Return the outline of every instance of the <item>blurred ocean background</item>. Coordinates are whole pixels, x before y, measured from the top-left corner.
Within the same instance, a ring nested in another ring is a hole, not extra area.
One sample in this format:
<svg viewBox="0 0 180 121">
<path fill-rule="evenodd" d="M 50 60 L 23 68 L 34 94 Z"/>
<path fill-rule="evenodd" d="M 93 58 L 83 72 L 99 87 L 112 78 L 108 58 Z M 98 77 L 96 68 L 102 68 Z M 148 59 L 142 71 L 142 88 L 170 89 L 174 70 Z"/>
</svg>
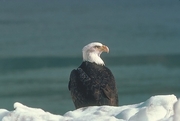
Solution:
<svg viewBox="0 0 180 121">
<path fill-rule="evenodd" d="M 57 114 L 63 114 L 68 111 L 75 109 L 71 99 L 70 93 L 67 87 L 71 70 L 78 67 L 82 61 L 82 47 L 87 44 L 93 41 L 99 41 L 106 45 L 111 49 L 109 54 L 102 53 L 102 57 L 106 64 L 112 71 L 115 77 L 118 89 L 120 105 L 125 105 L 137 103 L 144 101 L 153 95 L 170 94 L 175 94 L 179 99 L 180 95 L 180 6 L 180 0 L 116 0 L 62 0 L 0 0 L 0 108 L 4 108 L 12 111 L 14 102 L 20 102 L 25 105 L 37 108 L 41 108 L 46 111 Z"/>
</svg>

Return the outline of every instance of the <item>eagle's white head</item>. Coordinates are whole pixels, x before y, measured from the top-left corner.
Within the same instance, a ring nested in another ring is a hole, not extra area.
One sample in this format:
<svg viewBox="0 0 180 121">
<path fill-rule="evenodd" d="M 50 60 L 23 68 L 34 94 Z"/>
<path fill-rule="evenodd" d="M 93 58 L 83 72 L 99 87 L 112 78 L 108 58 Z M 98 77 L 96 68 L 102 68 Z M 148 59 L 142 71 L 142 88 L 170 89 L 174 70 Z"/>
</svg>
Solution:
<svg viewBox="0 0 180 121">
<path fill-rule="evenodd" d="M 102 44 L 98 42 L 93 42 L 87 45 L 82 49 L 83 57 L 83 61 L 94 62 L 99 65 L 105 65 L 103 60 L 102 60 L 100 56 L 102 52 L 107 52 L 107 53 L 109 52 L 109 48 L 105 45 Z"/>
</svg>

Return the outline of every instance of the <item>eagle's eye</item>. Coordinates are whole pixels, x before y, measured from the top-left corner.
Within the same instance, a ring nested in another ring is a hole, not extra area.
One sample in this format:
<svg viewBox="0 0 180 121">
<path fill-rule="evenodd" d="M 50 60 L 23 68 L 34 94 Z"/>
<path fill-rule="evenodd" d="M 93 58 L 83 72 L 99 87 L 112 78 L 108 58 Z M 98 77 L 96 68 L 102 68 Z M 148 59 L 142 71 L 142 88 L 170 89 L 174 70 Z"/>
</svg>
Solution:
<svg viewBox="0 0 180 121">
<path fill-rule="evenodd" d="M 94 48 L 98 48 L 102 47 L 97 45 L 95 46 L 94 47 Z"/>
</svg>

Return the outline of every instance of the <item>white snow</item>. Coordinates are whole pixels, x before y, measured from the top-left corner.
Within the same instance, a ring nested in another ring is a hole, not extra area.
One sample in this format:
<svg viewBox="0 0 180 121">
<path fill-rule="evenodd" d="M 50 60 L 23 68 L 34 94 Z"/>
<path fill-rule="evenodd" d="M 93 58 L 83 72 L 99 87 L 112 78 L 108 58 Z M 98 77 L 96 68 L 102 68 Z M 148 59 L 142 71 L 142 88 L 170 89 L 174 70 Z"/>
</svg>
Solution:
<svg viewBox="0 0 180 121">
<path fill-rule="evenodd" d="M 0 120 L 5 121 L 180 121 L 180 98 L 178 101 L 175 95 L 158 95 L 152 97 L 146 101 L 138 104 L 128 105 L 116 107 L 110 106 L 94 106 L 82 108 L 72 111 L 67 112 L 63 115 L 55 115 L 48 112 L 46 112 L 41 109 L 28 107 L 20 103 L 16 102 L 14 105 L 14 109 L 13 111 L 9 111 L 5 109 L 0 109 Z"/>
</svg>

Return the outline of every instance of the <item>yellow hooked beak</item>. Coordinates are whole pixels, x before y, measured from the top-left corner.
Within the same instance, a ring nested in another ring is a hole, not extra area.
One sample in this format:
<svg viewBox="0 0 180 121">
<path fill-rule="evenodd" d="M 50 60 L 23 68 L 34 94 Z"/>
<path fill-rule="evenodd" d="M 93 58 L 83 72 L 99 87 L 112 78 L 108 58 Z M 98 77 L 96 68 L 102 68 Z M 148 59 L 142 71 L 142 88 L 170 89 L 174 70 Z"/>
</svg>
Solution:
<svg viewBox="0 0 180 121">
<path fill-rule="evenodd" d="M 101 46 L 100 50 L 103 52 L 105 52 L 109 53 L 109 49 L 106 45 L 102 45 L 104 46 Z"/>
</svg>

